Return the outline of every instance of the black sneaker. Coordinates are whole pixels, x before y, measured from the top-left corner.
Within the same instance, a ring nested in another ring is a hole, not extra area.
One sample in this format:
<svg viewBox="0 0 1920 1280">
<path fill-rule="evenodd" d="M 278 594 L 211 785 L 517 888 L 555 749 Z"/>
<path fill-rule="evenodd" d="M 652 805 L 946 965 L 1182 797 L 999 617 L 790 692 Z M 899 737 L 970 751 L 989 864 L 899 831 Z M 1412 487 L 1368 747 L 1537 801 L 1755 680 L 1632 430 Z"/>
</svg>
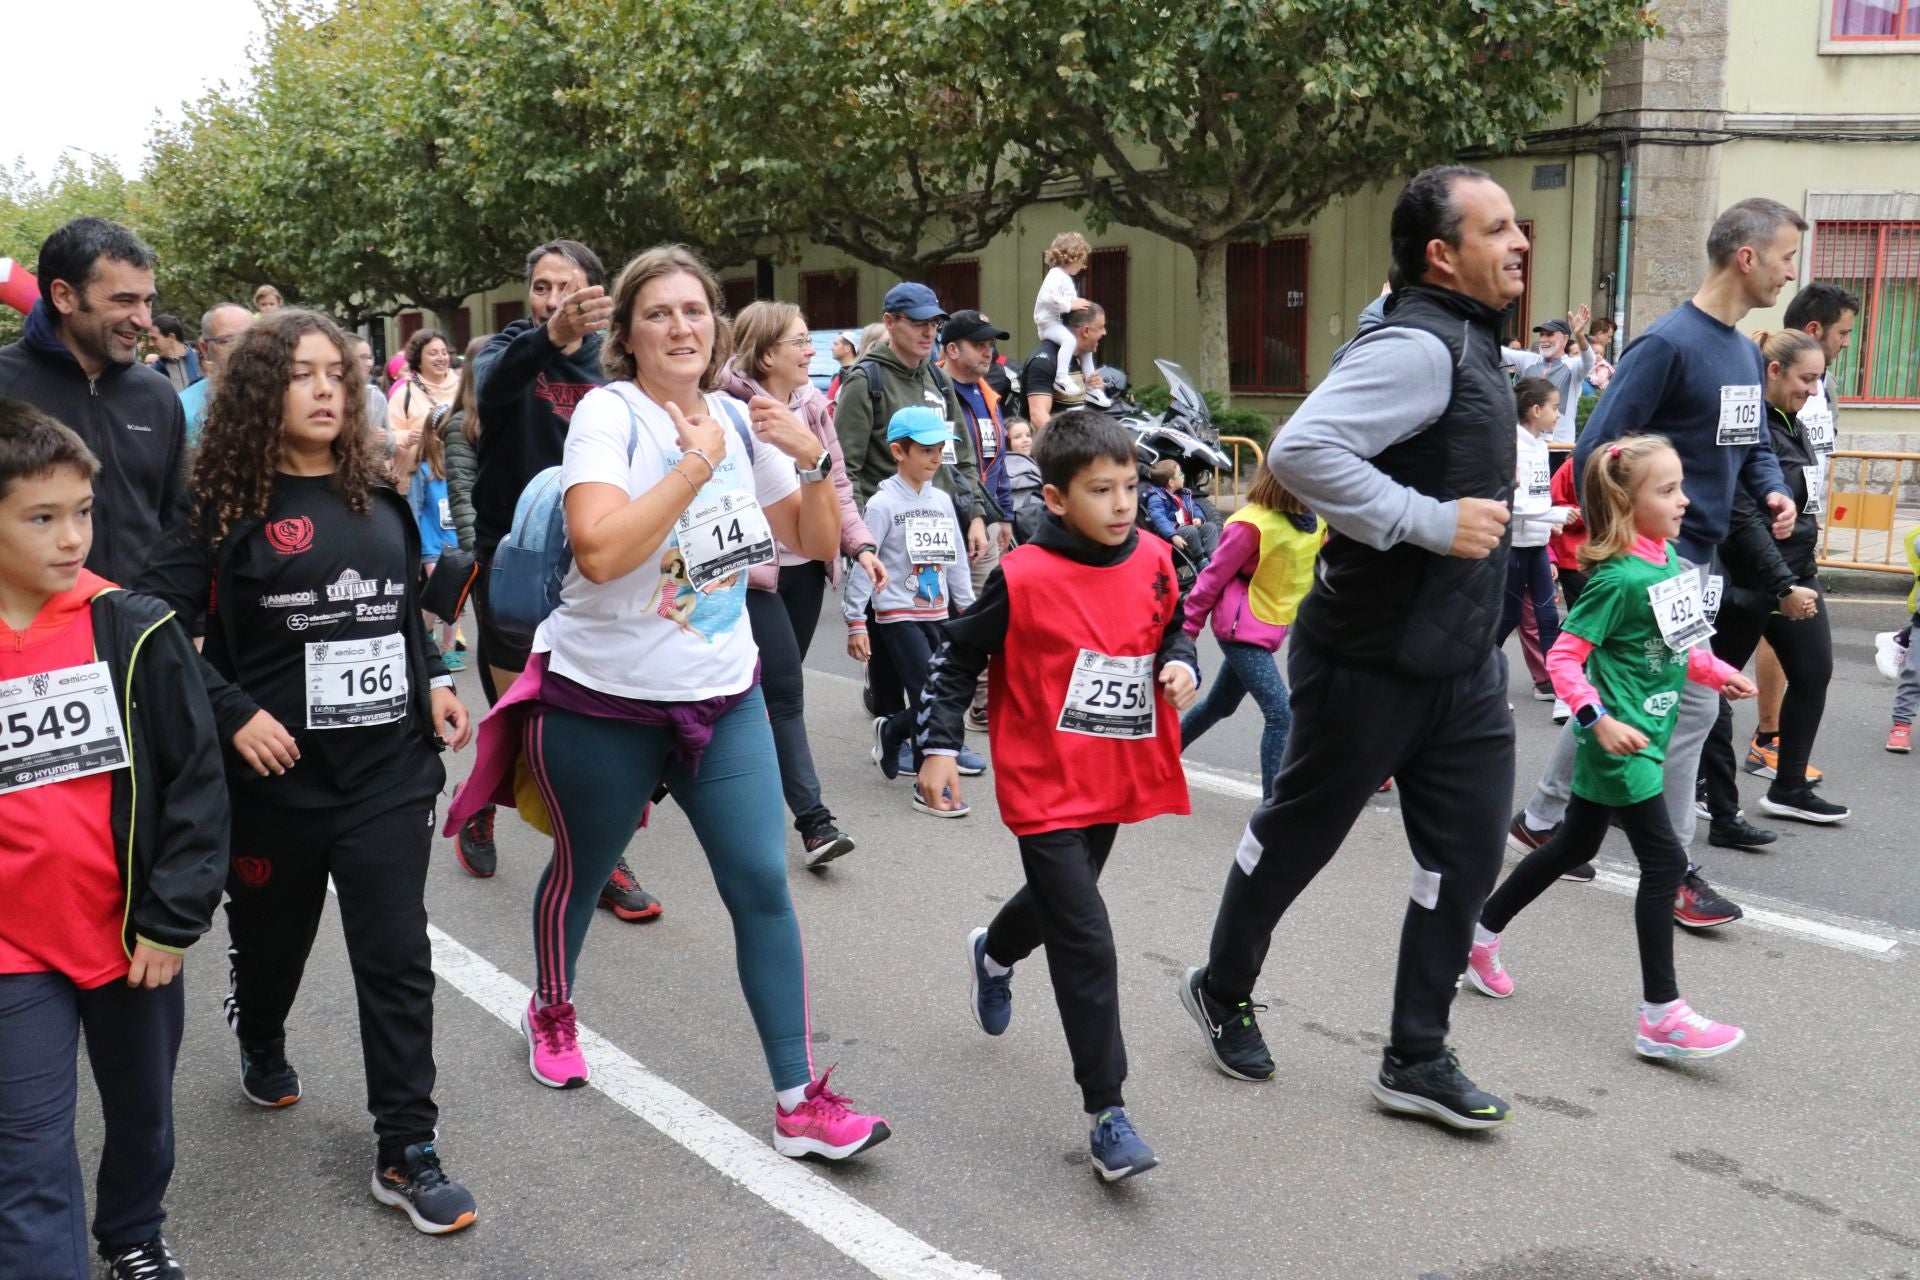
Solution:
<svg viewBox="0 0 1920 1280">
<path fill-rule="evenodd" d="M 1437 1121 L 1460 1130 L 1484 1130 L 1506 1123 L 1513 1114 L 1505 1100 L 1481 1090 L 1460 1069 L 1457 1054 L 1449 1047 L 1435 1060 L 1413 1063 L 1402 1062 L 1390 1049 L 1384 1050 L 1382 1066 L 1371 1086 L 1374 1096 L 1385 1108 Z"/>
<path fill-rule="evenodd" d="M 987 709 L 983 707 L 970 707 L 965 716 L 965 722 L 967 730 L 983 733 L 988 732 L 990 727 Z"/>
<path fill-rule="evenodd" d="M 630 921 L 649 920 L 659 916 L 663 910 L 662 904 L 640 886 L 623 856 L 618 862 L 599 896 L 598 905 L 609 908 L 619 919 Z"/>
<path fill-rule="evenodd" d="M 1193 967 L 1186 970 L 1180 990 L 1181 1003 L 1206 1034 L 1209 1053 L 1218 1069 L 1233 1078 L 1256 1082 L 1271 1079 L 1277 1070 L 1257 1025 L 1255 1014 L 1266 1010 L 1265 1004 L 1242 1002 L 1231 1008 L 1219 1004 L 1205 990 L 1205 967 Z"/>
<path fill-rule="evenodd" d="M 1515 815 L 1507 837 L 1507 845 L 1513 851 L 1524 856 L 1547 842 L 1557 830 L 1558 826 L 1542 829 L 1531 826 L 1527 821 L 1525 810 Z"/>
<path fill-rule="evenodd" d="M 282 1108 L 298 1102 L 302 1096 L 298 1074 L 284 1056 L 284 1035 L 261 1048 L 251 1049 L 241 1045 L 241 1084 L 244 1095 L 253 1103 L 264 1108 Z"/>
<path fill-rule="evenodd" d="M 1674 912 L 1677 925 L 1693 930 L 1707 929 L 1731 923 L 1742 918 L 1744 913 L 1741 908 L 1715 891 L 1693 867 L 1689 868 L 1682 885 L 1676 893 Z"/>
<path fill-rule="evenodd" d="M 488 805 L 465 820 L 457 832 L 456 843 L 456 857 L 463 870 L 475 878 L 492 878 L 497 872 L 497 850 L 494 836 L 496 811 L 494 805 Z"/>
<path fill-rule="evenodd" d="M 406 1146 L 401 1160 L 391 1164 L 378 1160 L 371 1182 L 372 1195 L 382 1203 L 406 1212 L 416 1230 L 429 1234 L 447 1234 L 470 1226 L 477 1218 L 475 1202 L 465 1188 L 445 1176 L 432 1143 Z"/>
<path fill-rule="evenodd" d="M 1771 815 L 1814 824 L 1832 824 L 1841 822 L 1850 817 L 1850 809 L 1826 800 L 1815 793 L 1811 786 L 1803 785 L 1796 788 L 1782 788 L 1777 781 L 1760 800 L 1760 809 Z"/>
<path fill-rule="evenodd" d="M 1712 822 L 1709 827 L 1708 836 L 1710 845 L 1725 848 L 1758 848 L 1775 842 L 1778 838 L 1777 833 L 1754 826 L 1742 817 L 1737 816 L 1730 820 Z"/>
<path fill-rule="evenodd" d="M 1597 872 L 1593 863 L 1587 862 L 1573 868 L 1561 874 L 1559 879 L 1572 882 L 1589 883 L 1595 880 Z"/>
<path fill-rule="evenodd" d="M 187 1280 L 187 1274 L 172 1253 L 163 1236 L 157 1235 L 148 1241 L 120 1246 L 99 1246 L 98 1253 L 107 1263 L 112 1280 Z"/>
<path fill-rule="evenodd" d="M 853 851 L 856 846 L 851 838 L 829 824 L 803 837 L 805 856 L 804 865 L 810 869 L 817 869 L 829 862 Z"/>
</svg>

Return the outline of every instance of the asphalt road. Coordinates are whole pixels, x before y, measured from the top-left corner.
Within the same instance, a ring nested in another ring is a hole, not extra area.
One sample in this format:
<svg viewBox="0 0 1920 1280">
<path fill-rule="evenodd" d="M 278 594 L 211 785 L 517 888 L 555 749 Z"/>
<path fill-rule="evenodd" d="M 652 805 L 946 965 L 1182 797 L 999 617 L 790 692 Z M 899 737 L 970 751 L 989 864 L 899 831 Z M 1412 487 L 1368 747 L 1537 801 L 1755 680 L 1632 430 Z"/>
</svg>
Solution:
<svg viewBox="0 0 1920 1280">
<path fill-rule="evenodd" d="M 1516 1103 L 1514 1124 L 1471 1138 L 1378 1112 L 1365 1087 L 1382 1043 L 1408 865 L 1393 796 L 1382 797 L 1279 931 L 1260 992 L 1279 1077 L 1256 1086 L 1217 1075 L 1175 995 L 1179 971 L 1202 960 L 1220 885 L 1247 814 L 1259 719 L 1251 703 L 1190 753 L 1209 773 L 1189 816 L 1124 831 L 1105 883 L 1119 946 L 1132 1115 L 1163 1161 L 1148 1176 L 1107 1188 L 1086 1167 L 1085 1128 L 1041 957 L 1019 967 L 1013 1027 L 998 1041 L 980 1034 L 967 1012 L 962 940 L 1019 884 L 1014 841 L 996 821 L 990 774 L 967 787 L 973 816 L 945 823 L 910 812 L 906 782 L 887 784 L 865 759 L 868 730 L 831 617 L 815 643 L 810 722 L 828 800 L 861 847 L 824 873 L 792 872 L 808 955 L 816 1061 L 863 1106 L 892 1120 L 895 1137 L 849 1165 L 797 1167 L 765 1153 L 770 1100 L 759 1048 L 732 974 L 731 936 L 704 862 L 671 804 L 630 850 L 637 872 L 668 909 L 651 925 L 598 917 L 581 964 L 579 1015 L 595 1032 L 596 1088 L 557 1094 L 528 1079 L 521 1037 L 500 1018 L 532 979 L 529 912 L 545 841 L 503 816 L 501 874 L 487 883 L 466 878 L 444 846 L 428 880 L 433 921 L 446 937 L 436 1016 L 443 1155 L 480 1202 L 478 1225 L 452 1238 L 426 1239 L 366 1194 L 372 1152 L 347 968 L 331 908 L 290 1025 L 289 1051 L 306 1084 L 299 1106 L 265 1113 L 243 1100 L 218 998 L 225 987 L 219 929 L 188 958 L 189 1021 L 177 1087 L 179 1150 L 168 1234 L 198 1280 L 670 1276 L 1379 1277 L 1401 1280 L 1884 1279 L 1920 1276 L 1920 1124 L 1910 1106 L 1920 922 L 1908 802 L 1919 761 L 1882 752 L 1890 687 L 1870 666 L 1871 632 L 1898 625 L 1897 606 L 1835 605 L 1839 667 L 1817 760 L 1856 817 L 1839 830 L 1788 829 L 1770 854 L 1697 850 L 1716 884 L 1769 918 L 1677 942 L 1682 990 L 1705 1012 L 1746 1026 L 1750 1041 L 1726 1058 L 1673 1068 L 1631 1054 L 1636 977 L 1628 898 L 1603 886 L 1559 885 L 1509 932 L 1506 956 L 1520 990 L 1500 1004 L 1466 992 L 1456 1006 L 1454 1041 L 1470 1074 Z M 1536 774 L 1553 732 L 1545 706 L 1517 696 L 1523 780 Z M 85 1099 L 79 1132 L 89 1170 L 98 1153 L 97 1106 Z M 1624 872 L 1630 855 L 1616 842 L 1604 856 Z"/>
</svg>

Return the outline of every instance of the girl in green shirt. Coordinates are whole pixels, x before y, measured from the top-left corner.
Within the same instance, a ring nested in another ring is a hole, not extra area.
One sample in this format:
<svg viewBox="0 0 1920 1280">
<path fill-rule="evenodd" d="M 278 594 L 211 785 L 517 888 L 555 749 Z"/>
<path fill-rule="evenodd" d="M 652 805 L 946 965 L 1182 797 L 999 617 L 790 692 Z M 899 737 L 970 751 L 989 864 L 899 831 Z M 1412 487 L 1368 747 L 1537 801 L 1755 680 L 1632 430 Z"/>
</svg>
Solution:
<svg viewBox="0 0 1920 1280">
<path fill-rule="evenodd" d="M 1716 659 L 1704 642 L 1713 634 L 1701 603 L 1701 573 L 1680 561 L 1671 545 L 1688 505 L 1679 456 L 1662 436 L 1628 437 L 1591 455 L 1584 478 L 1582 510 L 1592 536 L 1578 554 L 1591 575 L 1545 662 L 1556 692 L 1575 712 L 1577 747 L 1571 802 L 1555 835 L 1524 858 L 1485 905 L 1470 957 L 1469 976 L 1478 991 L 1498 999 L 1512 994 L 1514 984 L 1499 958 L 1502 929 L 1564 872 L 1592 859 L 1616 817 L 1642 870 L 1634 913 L 1644 988 L 1634 1049 L 1644 1057 L 1713 1057 L 1742 1043 L 1744 1030 L 1697 1015 L 1680 996 L 1673 966 L 1672 904 L 1689 867 L 1686 851 L 1672 831 L 1662 797 L 1666 751 L 1686 681 L 1695 680 L 1736 699 L 1754 696 L 1755 687 L 1734 668 Z"/>
</svg>

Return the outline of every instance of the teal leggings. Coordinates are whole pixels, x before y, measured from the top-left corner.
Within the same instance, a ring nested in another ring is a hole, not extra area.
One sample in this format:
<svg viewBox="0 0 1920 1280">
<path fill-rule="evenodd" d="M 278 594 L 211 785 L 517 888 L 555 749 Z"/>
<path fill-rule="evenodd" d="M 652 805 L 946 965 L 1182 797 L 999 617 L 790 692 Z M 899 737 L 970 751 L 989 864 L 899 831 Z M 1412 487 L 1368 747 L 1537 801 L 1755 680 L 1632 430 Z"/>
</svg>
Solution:
<svg viewBox="0 0 1920 1280">
<path fill-rule="evenodd" d="M 696 777 L 668 759 L 668 730 L 550 709 L 541 710 L 527 719 L 523 750 L 554 823 L 554 854 L 537 887 L 533 921 L 540 997 L 544 1004 L 570 1000 L 575 968 L 602 887 L 632 837 L 648 799 L 664 777 L 706 854 L 720 895 L 732 919 L 740 982 L 763 1045 L 775 1090 L 797 1087 L 811 1081 L 806 981 L 798 923 L 788 893 L 782 784 L 762 693 L 757 687 L 718 721 Z"/>
</svg>

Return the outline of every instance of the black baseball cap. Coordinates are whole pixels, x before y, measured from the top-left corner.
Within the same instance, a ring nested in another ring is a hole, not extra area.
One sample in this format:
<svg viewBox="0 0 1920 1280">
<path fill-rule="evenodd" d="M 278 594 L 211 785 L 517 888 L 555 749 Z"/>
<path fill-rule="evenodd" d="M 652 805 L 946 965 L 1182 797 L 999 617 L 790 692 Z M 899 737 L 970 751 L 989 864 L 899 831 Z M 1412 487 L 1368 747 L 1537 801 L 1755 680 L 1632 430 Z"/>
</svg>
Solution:
<svg viewBox="0 0 1920 1280">
<path fill-rule="evenodd" d="M 1533 327 L 1533 333 L 1553 333 L 1571 336 L 1571 329 L 1567 322 L 1561 319 L 1551 319 Z"/>
<path fill-rule="evenodd" d="M 961 309 L 951 314 L 941 332 L 939 339 L 941 346 L 962 340 L 981 341 L 1006 341 L 1011 337 L 1008 332 L 993 325 L 983 313 L 974 309 Z"/>
</svg>

